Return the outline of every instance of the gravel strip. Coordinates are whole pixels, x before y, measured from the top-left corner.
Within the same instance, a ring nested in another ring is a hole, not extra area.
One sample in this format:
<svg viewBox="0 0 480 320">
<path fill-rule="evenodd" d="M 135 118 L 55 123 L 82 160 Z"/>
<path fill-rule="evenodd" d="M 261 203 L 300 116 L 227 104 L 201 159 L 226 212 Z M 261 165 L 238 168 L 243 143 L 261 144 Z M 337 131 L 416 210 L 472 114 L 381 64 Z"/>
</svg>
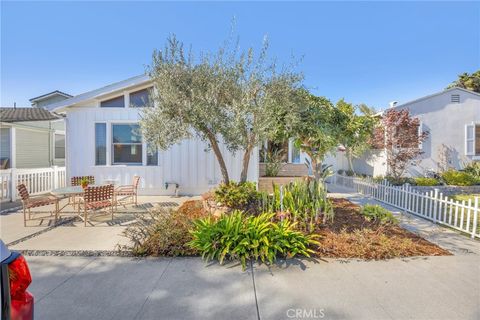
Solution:
<svg viewBox="0 0 480 320">
<path fill-rule="evenodd" d="M 26 256 L 68 256 L 91 257 L 116 256 L 125 257 L 134 257 L 133 253 L 129 251 L 109 250 L 15 250 Z"/>
</svg>

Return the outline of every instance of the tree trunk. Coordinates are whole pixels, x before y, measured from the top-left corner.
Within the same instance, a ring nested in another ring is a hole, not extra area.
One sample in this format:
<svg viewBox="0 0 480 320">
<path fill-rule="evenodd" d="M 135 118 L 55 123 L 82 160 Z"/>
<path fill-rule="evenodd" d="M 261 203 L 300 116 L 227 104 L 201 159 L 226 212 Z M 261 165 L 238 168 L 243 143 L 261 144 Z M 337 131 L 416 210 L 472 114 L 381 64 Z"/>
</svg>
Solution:
<svg viewBox="0 0 480 320">
<path fill-rule="evenodd" d="M 317 162 L 319 161 L 311 154 L 309 154 L 310 159 L 313 173 L 314 174 L 315 180 L 320 181 L 321 179 L 321 162 Z"/>
<path fill-rule="evenodd" d="M 229 182 L 229 176 L 227 168 L 222 154 L 218 145 L 218 143 L 214 134 L 208 131 L 207 135 L 210 142 L 212 148 L 215 154 L 220 167 L 223 178 L 223 183 L 228 184 Z"/>
<path fill-rule="evenodd" d="M 347 149 L 346 153 L 349 167 L 349 171 L 350 169 L 354 174 L 355 172 L 353 166 L 353 160 L 352 153 Z"/>
<path fill-rule="evenodd" d="M 251 153 L 254 147 L 254 137 L 251 137 L 248 144 L 244 154 L 242 164 L 242 168 L 240 180 L 242 183 L 247 181 L 248 170 Z"/>
</svg>

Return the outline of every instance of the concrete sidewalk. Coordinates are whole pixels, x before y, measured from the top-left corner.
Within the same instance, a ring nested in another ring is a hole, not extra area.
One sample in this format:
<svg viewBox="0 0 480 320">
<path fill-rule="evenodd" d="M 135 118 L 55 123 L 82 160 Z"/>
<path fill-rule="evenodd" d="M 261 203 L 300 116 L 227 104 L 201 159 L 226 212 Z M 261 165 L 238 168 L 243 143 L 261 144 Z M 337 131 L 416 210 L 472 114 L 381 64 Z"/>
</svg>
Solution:
<svg viewBox="0 0 480 320">
<path fill-rule="evenodd" d="M 36 299 L 35 310 L 36 319 L 252 319 L 438 319 L 478 319 L 480 315 L 480 287 L 479 256 L 474 255 L 429 257 L 389 260 L 385 261 L 326 260 L 315 262 L 294 260 L 271 267 L 255 265 L 244 273 L 238 265 L 221 266 L 214 264 L 207 266 L 198 258 L 180 258 L 138 259 L 114 257 L 89 258 L 85 257 L 27 257 L 33 277 L 33 282 L 30 288 Z"/>
<path fill-rule="evenodd" d="M 456 255 L 475 254 L 480 256 L 480 241 L 471 239 L 470 236 L 434 223 L 427 220 L 406 212 L 394 207 L 380 202 L 376 200 L 354 192 L 350 189 L 330 184 L 327 187 L 329 192 L 328 197 L 345 198 L 358 205 L 371 204 L 375 204 L 380 205 L 393 213 L 400 221 L 400 225 L 404 228 L 447 250 Z"/>
</svg>

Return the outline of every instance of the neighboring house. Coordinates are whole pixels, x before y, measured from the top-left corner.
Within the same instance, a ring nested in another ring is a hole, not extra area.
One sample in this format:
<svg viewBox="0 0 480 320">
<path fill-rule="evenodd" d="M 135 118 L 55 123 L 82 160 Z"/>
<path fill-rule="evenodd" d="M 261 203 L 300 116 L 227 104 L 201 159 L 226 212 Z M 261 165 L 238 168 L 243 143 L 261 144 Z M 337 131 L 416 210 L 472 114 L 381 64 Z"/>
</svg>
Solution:
<svg viewBox="0 0 480 320">
<path fill-rule="evenodd" d="M 158 150 L 147 145 L 139 132 L 140 110 L 148 100 L 148 91 L 152 86 L 151 80 L 146 76 L 142 75 L 87 92 L 47 106 L 50 111 L 65 114 L 67 144 L 66 157 L 67 177 L 87 175 L 94 175 L 99 184 L 111 179 L 120 184 L 130 184 L 134 175 L 142 177 L 140 190 L 141 194 L 172 194 L 175 184 L 179 185 L 179 194 L 201 194 L 218 184 L 222 179 L 217 161 L 212 151 L 206 151 L 207 145 L 197 139 L 186 140 L 164 151 Z M 242 153 L 230 154 L 222 144 L 221 146 L 232 181 L 239 180 L 242 163 Z M 250 181 L 258 181 L 258 150 L 254 150 L 249 167 L 248 177 Z"/>
<path fill-rule="evenodd" d="M 460 88 L 452 88 L 393 107 L 397 109 L 408 109 L 412 116 L 420 119 L 420 130 L 429 132 L 428 138 L 419 146 L 424 153 L 420 157 L 420 161 L 408 169 L 408 174 L 413 176 L 424 175 L 428 170 L 438 171 L 438 165 L 442 157 L 442 145 L 449 149 L 450 157 L 450 166 L 460 170 L 466 163 L 476 160 L 480 160 L 480 94 Z M 385 174 L 387 170 L 383 152 L 378 151 L 369 153 L 360 159 L 354 160 L 354 167 L 356 172 L 375 176 Z"/>
<path fill-rule="evenodd" d="M 23 108 L 0 108 L 0 157 L 1 169 L 16 168 L 32 168 L 49 167 L 55 165 L 60 166 L 64 166 L 65 162 L 65 131 L 63 117 L 54 114 L 43 108 L 38 108 L 27 107 Z"/>
<path fill-rule="evenodd" d="M 31 103 L 32 107 L 44 107 L 47 105 L 54 103 L 59 102 L 72 97 L 73 96 L 63 92 L 56 90 L 55 91 L 36 97 L 29 100 Z"/>
</svg>

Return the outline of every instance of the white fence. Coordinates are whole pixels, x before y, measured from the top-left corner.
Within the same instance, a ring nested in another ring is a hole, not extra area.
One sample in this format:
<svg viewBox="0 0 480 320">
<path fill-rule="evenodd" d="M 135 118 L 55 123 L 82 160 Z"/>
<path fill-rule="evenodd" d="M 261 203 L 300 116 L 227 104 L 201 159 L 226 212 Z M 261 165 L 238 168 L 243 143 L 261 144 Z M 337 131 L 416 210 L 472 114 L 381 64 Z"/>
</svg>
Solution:
<svg viewBox="0 0 480 320">
<path fill-rule="evenodd" d="M 476 237 L 480 238 L 480 224 L 479 226 L 480 204 L 479 197 L 475 197 L 474 201 L 470 200 L 456 201 L 445 196 L 436 189 L 433 191 L 424 193 L 414 190 L 410 185 L 397 186 L 393 186 L 385 180 L 380 183 L 376 183 L 370 178 L 350 177 L 336 174 L 331 181 L 334 184 L 350 188 L 361 194 L 372 197 L 377 200 L 436 223 L 448 226 L 457 230 L 470 234 L 472 238 Z"/>
<path fill-rule="evenodd" d="M 66 172 L 65 167 L 60 167 L 55 166 L 48 168 L 16 169 L 0 170 L 0 201 L 15 201 L 17 198 L 17 193 L 16 186 L 19 184 L 25 184 L 28 190 L 31 195 L 46 193 L 53 189 L 66 186 Z"/>
</svg>

